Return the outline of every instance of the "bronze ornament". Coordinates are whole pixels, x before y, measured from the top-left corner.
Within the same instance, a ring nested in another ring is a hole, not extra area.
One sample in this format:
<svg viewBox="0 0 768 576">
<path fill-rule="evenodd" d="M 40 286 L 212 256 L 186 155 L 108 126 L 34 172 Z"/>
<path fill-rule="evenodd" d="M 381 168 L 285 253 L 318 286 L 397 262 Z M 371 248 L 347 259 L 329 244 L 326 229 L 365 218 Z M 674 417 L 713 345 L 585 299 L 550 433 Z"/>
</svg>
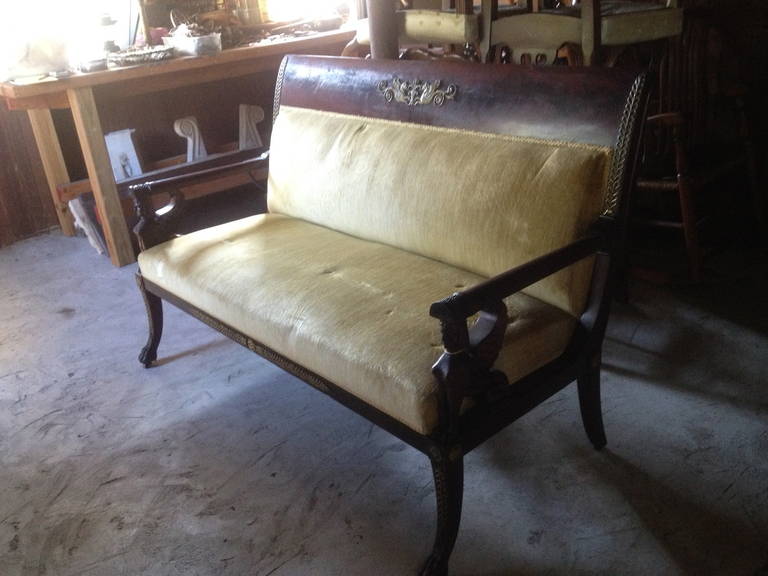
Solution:
<svg viewBox="0 0 768 576">
<path fill-rule="evenodd" d="M 410 106 L 426 105 L 431 103 L 437 106 L 442 106 L 446 100 L 453 100 L 458 92 L 455 84 L 449 84 L 444 90 L 440 88 L 442 80 L 428 81 L 417 80 L 409 81 L 394 77 L 390 84 L 385 79 L 379 82 L 377 88 L 384 96 L 388 104 L 394 101 L 404 103 Z"/>
</svg>

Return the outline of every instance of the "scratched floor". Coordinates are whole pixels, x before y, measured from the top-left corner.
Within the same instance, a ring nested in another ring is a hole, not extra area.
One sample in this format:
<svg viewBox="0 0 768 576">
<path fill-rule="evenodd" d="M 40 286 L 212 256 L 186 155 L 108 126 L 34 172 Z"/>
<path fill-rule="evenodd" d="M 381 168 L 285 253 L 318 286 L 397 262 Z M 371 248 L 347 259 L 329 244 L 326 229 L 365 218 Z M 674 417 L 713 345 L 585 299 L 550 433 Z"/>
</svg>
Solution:
<svg viewBox="0 0 768 576">
<path fill-rule="evenodd" d="M 149 575 L 412 575 L 430 547 L 434 514 L 431 477 L 426 458 L 349 411 L 177 311 L 168 312 L 160 366 L 146 371 L 135 360 L 146 334 L 143 307 L 132 279 L 134 268 L 114 269 L 82 240 L 50 234 L 22 242 L 0 252 L 0 576 Z M 602 453 L 592 452 L 581 430 L 574 390 L 566 390 L 468 456 L 463 520 L 451 570 L 452 575 L 767 575 L 768 566 L 768 283 L 751 284 L 737 275 L 731 281 L 717 281 L 699 290 L 665 290 L 634 285 L 632 304 L 615 307 L 604 356 L 604 408 L 610 447 Z"/>
</svg>

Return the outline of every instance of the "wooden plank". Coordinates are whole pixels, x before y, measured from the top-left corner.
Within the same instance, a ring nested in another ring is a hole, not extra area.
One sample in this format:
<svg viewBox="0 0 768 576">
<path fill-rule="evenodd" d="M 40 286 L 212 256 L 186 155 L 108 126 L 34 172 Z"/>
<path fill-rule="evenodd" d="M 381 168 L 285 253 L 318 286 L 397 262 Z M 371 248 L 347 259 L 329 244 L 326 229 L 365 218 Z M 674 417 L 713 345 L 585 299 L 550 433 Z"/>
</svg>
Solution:
<svg viewBox="0 0 768 576">
<path fill-rule="evenodd" d="M 50 109 L 65 109 L 69 108 L 69 104 L 65 91 L 59 93 L 47 94 L 21 99 L 6 99 L 6 104 L 10 110 Z"/>
<path fill-rule="evenodd" d="M 57 188 L 58 197 L 63 202 L 68 202 L 78 197 L 83 194 L 92 192 L 89 179 L 85 179 L 59 185 Z"/>
<path fill-rule="evenodd" d="M 310 36 L 246 47 L 229 49 L 213 56 L 178 58 L 151 64 L 76 75 L 65 79 L 48 79 L 27 84 L 18 84 L 7 82 L 0 84 L 0 95 L 10 99 L 22 99 L 74 90 L 81 88 L 99 86 L 116 83 L 140 83 L 145 82 L 156 86 L 159 77 L 195 70 L 200 72 L 186 76 L 188 85 L 198 84 L 205 81 L 200 73 L 210 74 L 213 80 L 221 78 L 218 71 L 231 65 L 233 70 L 245 70 L 247 66 L 262 58 L 280 58 L 286 54 L 298 52 L 314 52 L 338 45 L 339 49 L 355 35 L 353 28 L 315 34 Z"/>
<path fill-rule="evenodd" d="M 186 195 L 187 189 L 193 194 L 190 198 L 228 189 L 253 182 L 246 172 L 236 177 L 228 176 L 219 178 L 220 184 L 203 183 L 202 194 L 193 185 L 182 188 Z M 58 186 L 58 196 L 61 201 L 67 202 L 82 195 L 93 191 L 89 179 L 83 179 Z M 154 163 L 147 167 L 147 173 L 141 175 L 138 179 L 150 177 L 149 171 L 156 176 L 164 169 L 181 168 L 186 165 L 186 155 L 178 155 Z M 231 143 L 222 147 L 221 152 L 232 152 L 238 150 L 237 144 Z M 266 179 L 266 173 L 262 177 Z"/>
<path fill-rule="evenodd" d="M 87 87 L 67 91 L 76 128 L 97 207 L 101 216 L 104 234 L 111 260 L 117 266 L 123 266 L 135 261 L 135 256 L 117 190 L 92 89 Z"/>
<path fill-rule="evenodd" d="M 69 183 L 69 176 L 50 110 L 41 109 L 39 110 L 29 110 L 28 114 L 37 146 L 42 162 L 48 185 L 58 221 L 64 235 L 69 236 L 75 236 L 74 221 L 67 204 L 58 197 L 58 185 Z"/>
<path fill-rule="evenodd" d="M 112 100 L 130 97 L 223 80 L 253 74 L 270 70 L 277 70 L 282 59 L 282 54 L 263 57 L 249 61 L 240 61 L 201 70 L 184 70 L 172 75 L 166 75 L 154 77 L 147 81 L 137 81 L 125 83 L 116 83 L 103 85 L 96 88 L 99 100 Z"/>
<path fill-rule="evenodd" d="M 186 163 L 186 154 L 181 154 L 171 157 L 162 159 L 146 165 L 145 170 L 146 172 L 152 171 L 159 170 L 173 166 L 177 166 Z"/>
<path fill-rule="evenodd" d="M 491 31 L 498 14 L 498 1 L 490 0 L 482 0 L 481 7 L 481 38 L 478 44 L 478 49 L 481 60 L 483 63 L 487 62 L 491 48 Z"/>
<path fill-rule="evenodd" d="M 601 42 L 600 11 L 600 0 L 583 0 L 581 4 L 581 17 L 582 27 L 581 31 L 582 35 L 581 44 L 584 62 L 587 67 L 597 63 L 598 53 Z"/>
<path fill-rule="evenodd" d="M 205 181 L 181 187 L 180 189 L 183 193 L 186 199 L 192 199 L 201 197 L 246 185 L 253 184 L 253 178 L 261 178 L 266 179 L 266 170 L 259 173 L 255 173 L 253 177 L 246 172 L 233 173 L 215 177 Z"/>
<path fill-rule="evenodd" d="M 602 17 L 601 25 L 603 45 L 624 45 L 661 39 L 679 35 L 682 31 L 683 19 L 683 9 L 671 8 L 666 9 L 641 11 Z"/>
<path fill-rule="evenodd" d="M 458 14 L 469 15 L 474 14 L 474 4 L 473 0 L 457 0 L 456 5 L 456 13 Z"/>
<path fill-rule="evenodd" d="M 267 169 L 255 170 L 250 173 L 246 172 L 240 172 L 227 174 L 213 178 L 207 181 L 197 183 L 187 186 L 180 187 L 179 190 L 183 195 L 186 200 L 192 200 L 216 193 L 246 185 L 253 184 L 255 178 L 257 180 L 261 179 L 266 180 L 267 176 Z M 162 208 L 170 202 L 170 194 L 165 191 L 152 194 L 151 201 L 153 206 L 156 210 Z"/>
<path fill-rule="evenodd" d="M 379 0 L 368 0 L 367 8 L 369 19 L 371 54 L 372 59 L 397 59 L 399 51 L 399 27 L 395 4 L 391 2 L 383 2 Z"/>
<path fill-rule="evenodd" d="M 528 48 L 535 47 L 549 47 L 555 50 L 565 42 L 580 43 L 582 30 L 581 20 L 576 17 L 546 13 L 527 13 L 518 15 L 500 18 L 494 22 L 491 31 L 491 45 L 505 43 L 511 48 L 522 47 Z"/>
</svg>

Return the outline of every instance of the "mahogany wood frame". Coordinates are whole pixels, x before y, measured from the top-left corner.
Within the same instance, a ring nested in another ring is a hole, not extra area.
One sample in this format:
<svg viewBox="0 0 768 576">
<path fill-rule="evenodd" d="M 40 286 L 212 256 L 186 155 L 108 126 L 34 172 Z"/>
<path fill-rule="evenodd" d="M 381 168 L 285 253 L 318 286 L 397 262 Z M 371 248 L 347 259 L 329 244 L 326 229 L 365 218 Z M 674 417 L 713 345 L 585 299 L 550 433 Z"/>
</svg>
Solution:
<svg viewBox="0 0 768 576">
<path fill-rule="evenodd" d="M 628 191 L 637 166 L 637 148 L 647 104 L 645 75 L 636 76 L 623 71 L 546 69 L 535 71 L 515 67 L 300 57 L 285 58 L 277 81 L 275 115 L 283 104 L 376 117 L 386 117 L 416 122 L 523 134 L 528 129 L 498 120 L 528 114 L 527 119 L 542 119 L 541 129 L 546 131 L 546 123 L 560 125 L 564 139 L 608 144 L 614 147 L 611 187 L 613 196 L 606 204 L 606 211 L 588 235 L 578 241 L 433 304 L 428 312 L 441 322 L 445 352 L 431 369 L 439 383 L 439 424 L 431 435 L 422 435 L 334 384 L 137 274 L 137 282 L 146 304 L 149 321 L 149 338 L 138 359 L 148 368 L 155 361 L 162 332 L 162 300 L 169 302 L 333 398 L 427 455 L 432 463 L 437 503 L 437 527 L 433 550 L 420 571 L 421 576 L 447 575 L 449 558 L 458 533 L 462 504 L 464 455 L 573 381 L 577 381 L 582 419 L 588 438 L 597 450 L 606 444 L 600 404 L 600 357 L 613 289 L 616 259 L 623 246 Z M 507 319 L 502 299 L 590 255 L 596 258 L 587 307 L 565 352 L 557 359 L 516 382 L 510 382 L 492 366 L 500 350 Z M 133 186 L 133 194 L 140 222 L 134 229 L 143 250 L 171 238 L 184 205 L 182 196 L 173 190 L 195 175 L 186 175 Z M 455 109 L 430 106 L 419 109 L 386 105 L 367 96 L 381 78 L 390 79 L 395 74 L 411 77 L 448 79 L 460 86 Z M 151 207 L 151 195 L 171 189 L 172 203 L 161 215 Z M 462 413 L 460 406 L 468 395 L 475 399 L 474 407 Z M 470 328 L 466 320 L 479 311 L 481 319 Z M 510 107 L 517 100 L 528 103 L 528 108 Z M 593 118 L 592 127 L 585 129 L 584 119 Z M 558 101 L 564 110 L 550 107 Z"/>
</svg>

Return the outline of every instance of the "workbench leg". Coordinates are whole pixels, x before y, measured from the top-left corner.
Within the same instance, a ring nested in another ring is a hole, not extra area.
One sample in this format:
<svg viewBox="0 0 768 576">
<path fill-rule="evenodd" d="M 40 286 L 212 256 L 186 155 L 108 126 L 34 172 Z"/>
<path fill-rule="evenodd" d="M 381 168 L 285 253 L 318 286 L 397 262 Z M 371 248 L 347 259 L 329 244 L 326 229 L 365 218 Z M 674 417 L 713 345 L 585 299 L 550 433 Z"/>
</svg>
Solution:
<svg viewBox="0 0 768 576">
<path fill-rule="evenodd" d="M 70 237 L 75 235 L 74 221 L 66 203 L 60 200 L 57 189 L 58 185 L 69 183 L 69 176 L 50 110 L 46 109 L 29 109 L 28 114 L 34 136 L 41 159 L 57 217 L 63 234 Z"/>
<path fill-rule="evenodd" d="M 92 88 L 68 89 L 68 96 L 89 178 L 99 212 L 107 246 L 113 265 L 122 266 L 135 261 L 135 256 L 113 174 Z"/>
<path fill-rule="evenodd" d="M 397 59 L 399 52 L 399 26 L 396 13 L 395 6 L 392 2 L 383 2 L 379 0 L 367 0 L 367 8 L 369 19 L 371 58 L 376 59 Z"/>
</svg>

